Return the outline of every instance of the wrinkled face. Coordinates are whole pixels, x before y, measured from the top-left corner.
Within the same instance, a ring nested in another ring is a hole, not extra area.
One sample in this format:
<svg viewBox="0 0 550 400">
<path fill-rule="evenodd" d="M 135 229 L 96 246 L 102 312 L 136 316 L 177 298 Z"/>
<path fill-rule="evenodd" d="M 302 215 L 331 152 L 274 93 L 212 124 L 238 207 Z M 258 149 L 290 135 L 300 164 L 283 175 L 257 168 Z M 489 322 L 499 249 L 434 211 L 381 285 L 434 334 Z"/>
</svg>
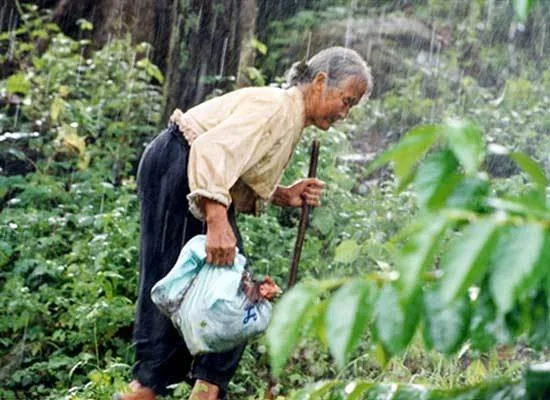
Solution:
<svg viewBox="0 0 550 400">
<path fill-rule="evenodd" d="M 367 86 L 364 80 L 359 77 L 351 76 L 342 82 L 340 86 L 331 87 L 326 85 L 326 79 L 315 78 L 313 83 L 313 90 L 309 113 L 309 119 L 312 124 L 323 130 L 327 130 L 333 123 L 344 118 L 348 115 L 350 108 L 358 103 L 367 90 Z"/>
</svg>

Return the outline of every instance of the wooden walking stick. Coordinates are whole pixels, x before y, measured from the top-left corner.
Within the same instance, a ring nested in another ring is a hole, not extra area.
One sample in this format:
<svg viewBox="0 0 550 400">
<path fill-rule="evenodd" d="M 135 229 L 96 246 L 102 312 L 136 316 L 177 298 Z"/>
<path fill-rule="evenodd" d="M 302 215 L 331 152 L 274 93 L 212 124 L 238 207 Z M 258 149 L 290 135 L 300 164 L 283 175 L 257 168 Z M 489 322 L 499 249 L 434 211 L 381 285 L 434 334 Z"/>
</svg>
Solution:
<svg viewBox="0 0 550 400">
<path fill-rule="evenodd" d="M 291 265 L 288 280 L 288 288 L 294 287 L 297 277 L 298 266 L 305 237 L 305 233 L 309 219 L 310 207 L 305 202 L 302 206 L 300 221 Z M 320 144 L 318 139 L 314 139 L 311 146 L 310 160 L 308 178 L 315 178 L 317 174 L 317 169 L 319 149 Z"/>
<path fill-rule="evenodd" d="M 305 202 L 302 206 L 300 221 L 292 260 L 288 278 L 288 288 L 294 287 L 297 277 L 298 266 L 305 237 L 305 234 L 309 218 L 310 208 Z M 311 146 L 310 160 L 308 176 L 310 178 L 315 178 L 317 174 L 318 157 L 320 144 L 318 139 L 314 139 Z M 270 376 L 268 387 L 264 396 L 265 400 L 274 400 L 273 390 L 277 382 L 273 376 Z"/>
</svg>

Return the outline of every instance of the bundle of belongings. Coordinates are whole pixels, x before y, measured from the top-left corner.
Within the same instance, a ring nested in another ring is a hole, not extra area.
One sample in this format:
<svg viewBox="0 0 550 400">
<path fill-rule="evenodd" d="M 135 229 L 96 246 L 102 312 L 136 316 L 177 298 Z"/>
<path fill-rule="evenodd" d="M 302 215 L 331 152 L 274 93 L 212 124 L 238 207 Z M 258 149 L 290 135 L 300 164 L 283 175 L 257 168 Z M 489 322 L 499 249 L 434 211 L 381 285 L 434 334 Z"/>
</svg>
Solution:
<svg viewBox="0 0 550 400">
<path fill-rule="evenodd" d="M 206 235 L 198 235 L 189 241 L 183 248 L 175 265 L 169 273 L 151 289 L 151 299 L 161 311 L 170 318 L 183 337 L 192 355 L 213 352 L 223 352 L 231 349 L 266 330 L 272 314 L 271 300 L 281 292 L 279 288 L 268 276 L 261 282 L 254 281 L 245 269 L 246 259 L 243 255 L 237 253 L 234 265 L 230 267 L 215 266 L 206 263 Z"/>
</svg>

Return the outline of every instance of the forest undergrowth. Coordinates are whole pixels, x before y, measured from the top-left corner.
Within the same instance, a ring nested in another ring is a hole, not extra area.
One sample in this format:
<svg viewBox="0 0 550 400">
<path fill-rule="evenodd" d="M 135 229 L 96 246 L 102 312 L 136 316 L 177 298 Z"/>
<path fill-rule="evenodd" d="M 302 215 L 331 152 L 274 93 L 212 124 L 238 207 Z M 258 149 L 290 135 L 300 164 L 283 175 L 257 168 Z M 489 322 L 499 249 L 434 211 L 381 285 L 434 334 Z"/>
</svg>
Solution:
<svg viewBox="0 0 550 400">
<path fill-rule="evenodd" d="M 11 55 L 20 69 L 0 82 L 0 288 L 0 399 L 108 399 L 114 391 L 126 389 L 134 357 L 131 340 L 132 323 L 137 290 L 138 222 L 135 172 L 140 153 L 161 127 L 162 74 L 147 58 L 148 44 L 132 44 L 130 38 L 114 40 L 100 50 L 92 50 L 89 41 L 68 38 L 49 22 L 48 13 L 26 5 L 26 21 Z M 391 90 L 358 106 L 346 121 L 325 132 L 308 128 L 282 183 L 289 183 L 306 175 L 311 138 L 321 138 L 321 152 L 318 176 L 329 185 L 321 208 L 313 211 L 300 266 L 300 281 L 346 278 L 367 274 L 386 277 L 395 271 L 399 231 L 418 217 L 418 195 L 407 187 L 397 193 L 399 182 L 388 168 L 368 175 L 366 165 L 341 156 L 360 153 L 360 145 L 375 137 L 383 139 L 376 151 L 380 152 L 416 125 L 440 123 L 452 117 L 473 121 L 479 125 L 490 148 L 524 152 L 540 164 L 546 176 L 550 176 L 550 58 L 537 56 L 537 46 L 513 49 L 522 64 L 509 69 L 510 55 L 502 43 L 484 47 L 475 60 L 462 58 L 469 45 L 483 40 L 487 32 L 481 27 L 483 12 L 473 9 L 470 21 L 450 21 L 448 16 L 434 15 L 433 20 L 452 24 L 458 34 L 454 45 L 441 54 L 439 62 L 404 78 Z M 478 384 L 494 378 L 521 379 L 527 364 L 549 360 L 547 346 L 534 347 L 526 334 L 506 344 L 493 344 L 482 352 L 466 341 L 450 356 L 426 348 L 420 328 L 404 351 L 389 358 L 367 331 L 343 366 L 337 365 L 327 346 L 312 335 L 300 336 L 274 392 L 283 397 L 313 382 L 329 380 L 424 384 L 442 389 Z M 253 271 L 259 275 L 268 274 L 284 285 L 292 254 L 299 212 L 271 207 L 260 218 L 239 215 L 239 223 Z M 258 399 L 264 394 L 269 378 L 269 351 L 265 336 L 250 343 L 229 389 L 234 399 Z M 494 194 L 522 193 L 530 175 L 494 150 L 480 169 L 493 177 Z M 474 61 L 491 76 L 493 84 L 465 72 Z M 40 54 L 32 44 L 36 38 L 48 39 L 49 46 Z M 184 384 L 176 386 L 173 398 L 183 398 L 190 389 Z M 1 33 L 0 46 L 7 46 L 11 36 Z M 81 22 L 82 32 L 93 28 L 85 21 Z M 419 17 L 428 11 L 419 7 Z"/>
</svg>

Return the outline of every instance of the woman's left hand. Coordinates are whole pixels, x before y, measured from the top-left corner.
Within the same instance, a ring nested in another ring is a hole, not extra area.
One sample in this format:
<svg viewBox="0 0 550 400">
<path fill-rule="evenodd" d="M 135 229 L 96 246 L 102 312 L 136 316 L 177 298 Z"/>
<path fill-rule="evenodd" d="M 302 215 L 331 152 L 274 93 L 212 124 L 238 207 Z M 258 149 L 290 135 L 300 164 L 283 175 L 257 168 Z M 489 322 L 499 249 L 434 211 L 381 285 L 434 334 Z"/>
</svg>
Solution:
<svg viewBox="0 0 550 400">
<path fill-rule="evenodd" d="M 290 186 L 286 187 L 279 186 L 273 195 L 272 200 L 273 203 L 280 206 L 293 207 L 301 207 L 304 203 L 310 206 L 316 207 L 321 205 L 321 199 L 325 184 L 323 181 L 315 178 L 306 178 L 296 182 Z"/>
</svg>

